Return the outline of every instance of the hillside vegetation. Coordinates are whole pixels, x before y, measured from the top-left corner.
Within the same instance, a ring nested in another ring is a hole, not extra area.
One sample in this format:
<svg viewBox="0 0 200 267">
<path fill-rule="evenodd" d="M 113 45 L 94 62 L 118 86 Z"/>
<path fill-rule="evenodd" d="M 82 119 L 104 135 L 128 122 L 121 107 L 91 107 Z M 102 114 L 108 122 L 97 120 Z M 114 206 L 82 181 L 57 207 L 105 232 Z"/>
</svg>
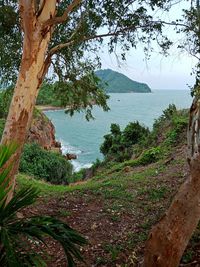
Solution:
<svg viewBox="0 0 200 267">
<path fill-rule="evenodd" d="M 150 87 L 147 84 L 138 82 L 132 80 L 126 76 L 118 72 L 114 71 L 110 69 L 107 69 L 103 70 L 99 70 L 94 73 L 101 79 L 102 84 L 105 89 L 107 93 L 150 93 L 151 91 Z"/>
<path fill-rule="evenodd" d="M 41 197 L 37 204 L 30 211 L 24 211 L 28 214 L 40 214 L 53 215 L 67 222 L 89 239 L 89 243 L 83 250 L 84 258 L 88 266 L 103 266 L 112 267 L 121 266 L 126 267 L 137 266 L 142 259 L 143 255 L 144 243 L 152 226 L 161 218 L 167 208 L 180 185 L 188 176 L 189 172 L 185 156 L 186 142 L 187 110 L 177 111 L 175 106 L 171 105 L 168 109 L 164 111 L 163 115 L 155 121 L 153 129 L 141 143 L 133 144 L 131 148 L 134 155 L 130 159 L 118 162 L 118 157 L 106 160 L 102 163 L 98 162 L 93 168 L 95 173 L 91 179 L 80 181 L 69 186 L 54 186 L 44 182 L 36 180 L 21 174 L 18 177 L 18 186 L 33 185 L 41 190 Z M 193 266 L 192 263 L 200 260 L 198 253 L 200 246 L 200 228 L 198 228 L 186 250 L 182 259 L 181 266 Z M 57 244 L 51 242 L 51 246 L 47 248 L 53 257 L 47 266 L 54 267 L 64 267 L 65 265 L 63 252 Z M 84 264 L 78 264 L 78 266 L 84 266 Z M 110 146 L 115 145 L 115 141 Z"/>
</svg>

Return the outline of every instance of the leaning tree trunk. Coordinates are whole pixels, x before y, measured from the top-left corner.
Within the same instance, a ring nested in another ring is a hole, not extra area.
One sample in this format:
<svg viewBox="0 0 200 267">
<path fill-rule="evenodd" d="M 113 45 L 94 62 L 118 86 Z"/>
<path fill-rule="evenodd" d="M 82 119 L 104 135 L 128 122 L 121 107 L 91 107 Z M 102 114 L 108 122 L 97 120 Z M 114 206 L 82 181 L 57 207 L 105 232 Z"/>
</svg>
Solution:
<svg viewBox="0 0 200 267">
<path fill-rule="evenodd" d="M 15 176 L 18 169 L 21 152 L 26 139 L 26 135 L 32 119 L 32 115 L 39 89 L 44 77 L 46 70 L 45 59 L 48 46 L 51 36 L 51 27 L 43 27 L 45 21 L 47 21 L 55 12 L 56 4 L 56 0 L 48 0 L 46 6 L 44 6 L 42 12 L 39 17 L 36 15 L 36 11 L 32 1 L 27 1 L 21 0 L 20 12 L 24 34 L 23 49 L 23 53 L 17 82 L 15 88 L 14 93 L 10 107 L 8 116 L 1 142 L 3 144 L 7 144 L 14 141 L 18 146 L 15 156 L 15 160 L 10 175 L 10 185 L 12 186 L 13 190 L 10 190 L 7 200 L 8 202 L 12 197 L 15 183 Z"/>
<path fill-rule="evenodd" d="M 180 188 L 169 209 L 166 213 L 152 230 L 146 244 L 146 248 L 143 266 L 146 267 L 178 267 L 184 251 L 192 235 L 198 224 L 200 217 L 200 100 L 196 96 L 190 109 L 190 116 L 188 132 L 188 158 L 190 169 L 190 176 Z"/>
</svg>

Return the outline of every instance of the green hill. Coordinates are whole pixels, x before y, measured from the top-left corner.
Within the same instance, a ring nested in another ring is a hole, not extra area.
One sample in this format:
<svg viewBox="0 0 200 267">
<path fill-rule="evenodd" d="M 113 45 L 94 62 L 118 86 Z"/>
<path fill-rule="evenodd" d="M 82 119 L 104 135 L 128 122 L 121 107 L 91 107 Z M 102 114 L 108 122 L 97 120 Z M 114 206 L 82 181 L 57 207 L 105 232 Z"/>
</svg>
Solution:
<svg viewBox="0 0 200 267">
<path fill-rule="evenodd" d="M 132 93 L 130 92 L 139 93 L 149 93 L 152 91 L 151 90 L 147 84 L 138 82 L 132 80 L 126 76 L 118 72 L 114 71 L 110 69 L 106 69 L 104 70 L 100 70 L 96 71 L 96 75 L 103 81 L 103 84 L 107 93 Z"/>
</svg>

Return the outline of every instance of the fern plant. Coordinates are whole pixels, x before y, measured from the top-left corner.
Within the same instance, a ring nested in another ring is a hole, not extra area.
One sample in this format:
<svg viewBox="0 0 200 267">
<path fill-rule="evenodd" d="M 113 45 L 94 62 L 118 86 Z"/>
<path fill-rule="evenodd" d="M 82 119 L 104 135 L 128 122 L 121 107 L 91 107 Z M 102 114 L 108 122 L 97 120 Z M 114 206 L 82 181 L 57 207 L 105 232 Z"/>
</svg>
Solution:
<svg viewBox="0 0 200 267">
<path fill-rule="evenodd" d="M 8 192 L 12 189 L 9 186 L 9 175 L 12 165 L 12 156 L 16 149 L 16 145 L 13 144 L 8 146 L 0 145 L 0 266 L 9 267 L 40 266 L 46 266 L 45 261 L 47 258 L 45 251 L 40 249 L 46 246 L 46 237 L 48 236 L 59 242 L 63 248 L 65 253 L 67 262 L 70 267 L 75 266 L 75 259 L 79 260 L 83 260 L 82 256 L 80 252 L 80 247 L 87 243 L 85 238 L 83 237 L 73 229 L 63 222 L 53 217 L 45 216 L 39 216 L 27 217 L 19 216 L 20 211 L 32 204 L 36 201 L 38 194 L 38 190 L 34 188 L 26 188 L 22 189 L 16 193 L 9 203 L 6 202 Z"/>
</svg>

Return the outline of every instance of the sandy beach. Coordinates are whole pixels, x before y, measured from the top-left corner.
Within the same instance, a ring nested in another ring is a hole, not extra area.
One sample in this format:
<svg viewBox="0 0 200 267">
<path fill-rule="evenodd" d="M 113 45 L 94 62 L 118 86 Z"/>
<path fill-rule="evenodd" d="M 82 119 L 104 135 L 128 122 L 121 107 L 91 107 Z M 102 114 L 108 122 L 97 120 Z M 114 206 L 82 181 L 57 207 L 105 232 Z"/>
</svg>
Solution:
<svg viewBox="0 0 200 267">
<path fill-rule="evenodd" d="M 42 111 L 58 110 L 63 110 L 67 108 L 54 106 L 48 105 L 36 105 L 36 108 Z"/>
</svg>

